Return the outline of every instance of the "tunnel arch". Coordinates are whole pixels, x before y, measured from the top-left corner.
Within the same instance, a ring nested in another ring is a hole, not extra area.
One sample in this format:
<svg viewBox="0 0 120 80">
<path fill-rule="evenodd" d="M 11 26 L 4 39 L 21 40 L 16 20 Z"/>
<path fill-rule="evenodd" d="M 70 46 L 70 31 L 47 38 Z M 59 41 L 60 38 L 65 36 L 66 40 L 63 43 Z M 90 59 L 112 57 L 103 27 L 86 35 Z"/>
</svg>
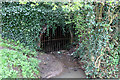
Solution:
<svg viewBox="0 0 120 80">
<path fill-rule="evenodd" d="M 63 27 L 58 26 L 55 30 L 53 35 L 53 31 L 52 28 L 49 28 L 49 35 L 47 35 L 47 28 L 46 26 L 43 30 L 45 31 L 41 34 L 40 39 L 40 49 L 41 47 L 43 51 L 47 52 L 56 51 L 64 49 L 66 49 L 66 47 L 68 44 L 72 44 L 71 43 L 73 39 L 72 40 L 73 36 L 71 30 L 67 28 L 66 27 L 64 32 L 62 28 Z"/>
</svg>

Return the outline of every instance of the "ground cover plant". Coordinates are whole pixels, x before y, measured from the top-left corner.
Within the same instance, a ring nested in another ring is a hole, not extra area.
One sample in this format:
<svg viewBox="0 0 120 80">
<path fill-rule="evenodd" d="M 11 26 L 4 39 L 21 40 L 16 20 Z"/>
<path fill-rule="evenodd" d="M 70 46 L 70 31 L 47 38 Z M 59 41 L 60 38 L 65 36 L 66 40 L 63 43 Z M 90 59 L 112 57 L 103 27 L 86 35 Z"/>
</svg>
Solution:
<svg viewBox="0 0 120 80">
<path fill-rule="evenodd" d="M 8 40 L 4 40 L 1 38 L 1 34 L 0 36 L 0 66 L 1 64 L 0 69 L 0 78 L 15 78 L 19 77 L 24 78 L 30 78 L 28 77 L 35 78 L 40 77 L 40 72 L 39 72 L 40 70 L 38 66 L 38 64 L 40 61 L 39 62 L 37 58 L 35 58 L 35 55 L 38 53 L 34 51 L 32 51 L 26 48 L 18 42 L 15 43 L 15 42 Z M 34 58 L 33 56 L 34 54 Z"/>
<path fill-rule="evenodd" d="M 3 38 L 12 39 L 16 41 L 16 43 L 19 39 L 19 43 L 24 43 L 24 46 L 29 46 L 28 49 L 34 49 L 32 50 L 39 48 L 40 50 L 40 44 L 38 47 L 38 43 L 40 43 L 40 37 L 43 32 L 44 34 L 44 32 L 45 27 L 49 36 L 49 29 L 52 28 L 54 33 L 54 31 L 58 25 L 59 26 L 62 27 L 63 31 L 64 31 L 66 27 L 70 29 L 74 35 L 74 39 L 72 43 L 76 46 L 76 50 L 73 53 L 74 56 L 80 58 L 79 62 L 84 64 L 83 67 L 87 76 L 87 78 L 118 78 L 119 76 L 119 59 L 120 53 L 119 36 L 120 32 L 119 31 L 119 21 L 120 17 L 119 15 L 120 7 L 119 2 L 114 2 L 108 1 L 110 2 L 66 2 L 62 3 L 58 2 L 54 3 L 50 2 L 29 2 L 7 3 L 3 3 L 2 12 L 2 31 L 2 36 Z M 14 46 L 9 44 L 4 44 L 3 42 L 0 44 L 10 47 L 19 51 L 19 48 L 14 48 Z M 35 56 L 34 54 L 30 53 L 23 49 L 23 51 L 27 52 L 26 56 L 27 55 L 30 55 Z M 5 54 L 5 52 L 2 53 Z"/>
</svg>

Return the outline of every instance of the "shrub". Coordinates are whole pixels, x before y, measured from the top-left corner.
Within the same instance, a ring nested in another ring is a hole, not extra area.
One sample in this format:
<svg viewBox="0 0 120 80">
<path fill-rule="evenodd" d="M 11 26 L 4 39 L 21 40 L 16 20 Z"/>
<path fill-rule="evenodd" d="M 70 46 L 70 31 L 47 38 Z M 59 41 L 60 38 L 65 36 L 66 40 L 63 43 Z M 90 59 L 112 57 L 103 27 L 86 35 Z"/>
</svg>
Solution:
<svg viewBox="0 0 120 80">
<path fill-rule="evenodd" d="M 18 40 L 22 43 L 25 43 L 25 45 L 30 47 L 31 48 L 36 49 L 41 48 L 37 45 L 40 41 L 40 35 L 44 33 L 45 32 L 44 29 L 47 28 L 47 36 L 49 36 L 49 30 L 51 27 L 53 31 L 53 35 L 54 35 L 55 29 L 59 26 L 65 31 L 64 27 L 65 28 L 66 27 L 65 22 L 65 13 L 61 10 L 60 6 L 58 9 L 54 10 L 51 8 L 53 8 L 52 3 L 44 3 L 46 2 L 37 3 L 37 5 L 36 6 L 32 6 L 36 4 L 32 2 L 29 2 L 25 4 L 21 4 L 18 2 L 12 2 L 14 3 L 7 2 L 3 2 L 2 5 L 2 33 L 2 37 L 6 37 L 10 39 L 12 39 L 16 41 Z"/>
<path fill-rule="evenodd" d="M 74 28 L 75 28 L 78 41 L 78 44 L 75 44 L 79 47 L 76 47 L 76 51 L 73 54 L 76 56 L 80 57 L 82 63 L 83 61 L 84 65 L 85 66 L 81 66 L 86 70 L 85 72 L 88 78 L 118 78 L 119 68 L 118 70 L 119 60 L 119 56 L 120 50 L 119 52 L 118 33 L 118 11 L 119 13 L 118 5 L 113 3 L 105 3 L 107 4 L 101 3 L 91 3 L 88 2 L 84 3 L 69 3 L 69 5 L 68 6 L 64 5 L 64 9 L 66 10 L 66 7 L 71 18 L 71 14 L 75 14 L 73 15 L 73 19 L 69 18 L 69 22 L 66 22 L 70 24 L 74 23 L 76 24 Z"/>
<path fill-rule="evenodd" d="M 79 56 L 81 60 L 85 65 L 83 66 L 86 70 L 85 72 L 88 78 L 118 78 L 118 74 L 119 70 L 118 71 L 119 57 L 119 52 L 120 54 L 119 47 L 120 49 L 119 42 L 118 21 L 119 21 L 118 17 L 119 7 L 118 3 L 115 4 L 110 2 L 100 3 L 95 2 L 91 3 L 87 2 L 83 2 L 77 3 L 79 2 L 67 3 L 48 3 L 42 2 L 44 3 L 28 3 L 24 4 L 14 3 L 4 3 L 2 9 L 2 15 L 3 21 L 2 19 L 3 25 L 3 37 L 11 38 L 15 40 L 19 40 L 27 45 L 30 45 L 30 47 L 35 48 L 37 43 L 35 43 L 40 41 L 40 37 L 39 37 L 45 27 L 47 27 L 47 31 L 49 35 L 49 28 L 53 28 L 53 32 L 55 30 L 57 26 L 61 26 L 63 29 L 63 31 L 66 26 L 71 30 L 74 26 L 75 32 L 75 34 L 77 37 L 76 51 L 73 53 L 75 56 Z M 49 7 L 48 9 L 46 8 Z"/>
<path fill-rule="evenodd" d="M 36 56 L 37 52 L 30 51 L 30 50 L 19 44 L 18 46 L 18 44 L 14 42 L 14 43 L 7 40 L 5 40 L 1 39 L 1 35 L 0 38 L 0 47 L 4 48 L 2 49 L 0 49 L 0 66 L 1 64 L 0 69 L 0 78 L 19 78 L 17 77 L 26 78 L 36 78 L 40 77 L 40 71 L 38 65 L 39 62 L 37 58 L 35 58 L 35 54 Z M 34 53 L 34 57 L 30 56 L 31 53 L 33 55 Z M 29 56 L 26 55 L 30 54 L 29 55 Z"/>
</svg>

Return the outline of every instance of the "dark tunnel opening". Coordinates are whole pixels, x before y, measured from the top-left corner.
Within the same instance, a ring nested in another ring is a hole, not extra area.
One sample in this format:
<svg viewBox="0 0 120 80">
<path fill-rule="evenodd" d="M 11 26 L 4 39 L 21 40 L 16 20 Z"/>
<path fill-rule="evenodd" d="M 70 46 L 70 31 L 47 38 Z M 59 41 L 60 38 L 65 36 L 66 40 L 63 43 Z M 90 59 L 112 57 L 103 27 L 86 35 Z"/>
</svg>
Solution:
<svg viewBox="0 0 120 80">
<path fill-rule="evenodd" d="M 57 27 L 53 35 L 53 31 L 51 27 L 49 30 L 49 35 L 47 35 L 47 31 L 46 29 L 45 34 L 44 32 L 41 38 L 41 48 L 42 48 L 44 52 L 48 52 L 62 50 L 67 48 L 67 45 L 71 44 L 70 43 L 71 36 L 69 31 L 70 30 L 66 28 L 64 32 L 62 28 L 63 27 Z"/>
</svg>

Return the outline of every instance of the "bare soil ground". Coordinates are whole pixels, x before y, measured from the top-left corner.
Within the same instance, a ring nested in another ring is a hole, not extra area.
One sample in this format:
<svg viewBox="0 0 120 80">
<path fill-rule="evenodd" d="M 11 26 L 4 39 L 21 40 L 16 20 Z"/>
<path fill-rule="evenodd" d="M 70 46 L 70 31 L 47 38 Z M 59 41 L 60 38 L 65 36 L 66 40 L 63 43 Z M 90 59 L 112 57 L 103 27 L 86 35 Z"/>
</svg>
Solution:
<svg viewBox="0 0 120 80">
<path fill-rule="evenodd" d="M 38 59 L 41 60 L 41 64 L 40 62 L 39 66 L 41 70 L 41 77 L 45 78 L 66 78 L 67 74 L 69 78 L 69 73 L 71 77 L 72 73 L 69 72 L 72 70 L 73 70 L 72 72 L 76 74 L 82 75 L 80 76 L 79 77 L 79 78 L 85 78 L 86 76 L 84 72 L 80 67 L 80 66 L 77 62 L 77 61 L 73 59 L 74 58 L 70 56 L 70 52 L 66 50 L 59 50 L 61 51 L 56 51 L 45 54 L 39 54 Z M 59 77 L 59 75 L 65 74 L 67 73 L 66 77 L 65 75 L 61 77 L 61 76 Z M 75 77 L 74 75 L 73 78 L 78 78 L 78 77 L 78 76 Z"/>
<path fill-rule="evenodd" d="M 39 54 L 39 56 L 37 57 L 40 61 L 41 59 L 41 63 L 39 63 L 39 65 L 42 79 L 43 78 L 50 78 L 60 74 L 63 70 L 63 64 L 59 61 L 52 55 L 48 54 Z"/>
</svg>

